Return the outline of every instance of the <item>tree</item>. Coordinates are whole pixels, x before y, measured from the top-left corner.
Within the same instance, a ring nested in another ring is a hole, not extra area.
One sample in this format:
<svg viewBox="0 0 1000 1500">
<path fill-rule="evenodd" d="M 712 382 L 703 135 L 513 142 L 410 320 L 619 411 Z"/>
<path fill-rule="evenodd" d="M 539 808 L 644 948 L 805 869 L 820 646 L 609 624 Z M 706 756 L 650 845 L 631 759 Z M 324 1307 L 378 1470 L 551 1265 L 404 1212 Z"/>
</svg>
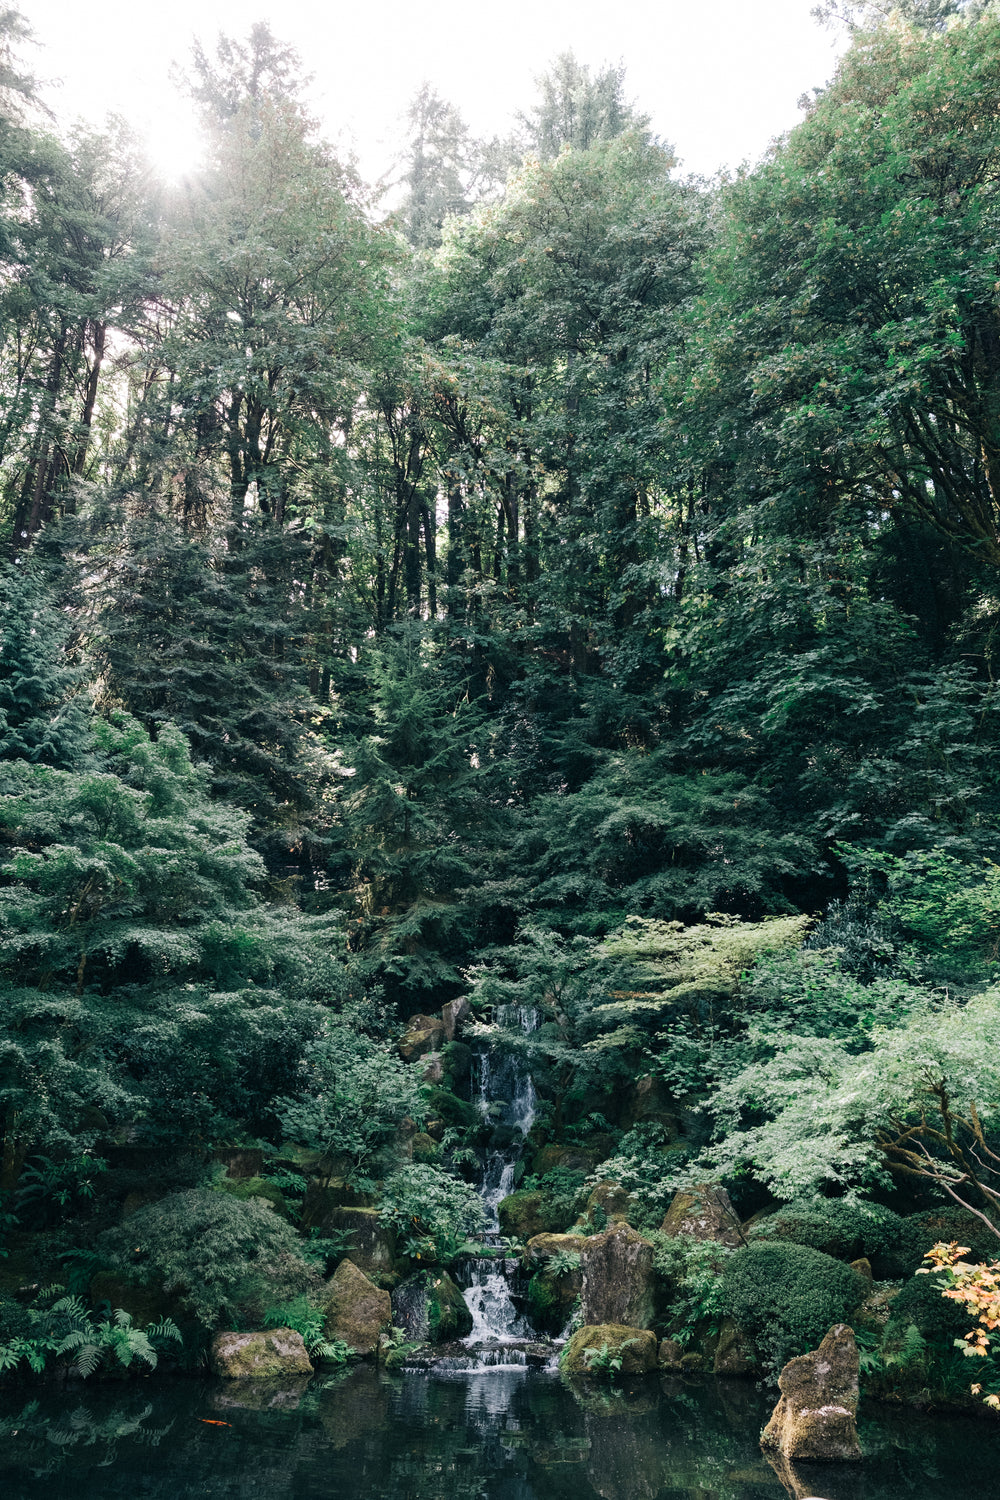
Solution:
<svg viewBox="0 0 1000 1500">
<path fill-rule="evenodd" d="M 593 75 L 588 65 L 579 63 L 571 49 L 557 56 L 547 72 L 535 80 L 541 99 L 520 121 L 527 133 L 529 150 L 543 159 L 556 157 L 562 149 L 587 150 L 599 142 L 613 139 L 629 131 L 641 134 L 648 124 L 648 117 L 637 113 L 624 97 L 624 66 L 606 66 Z"/>
</svg>

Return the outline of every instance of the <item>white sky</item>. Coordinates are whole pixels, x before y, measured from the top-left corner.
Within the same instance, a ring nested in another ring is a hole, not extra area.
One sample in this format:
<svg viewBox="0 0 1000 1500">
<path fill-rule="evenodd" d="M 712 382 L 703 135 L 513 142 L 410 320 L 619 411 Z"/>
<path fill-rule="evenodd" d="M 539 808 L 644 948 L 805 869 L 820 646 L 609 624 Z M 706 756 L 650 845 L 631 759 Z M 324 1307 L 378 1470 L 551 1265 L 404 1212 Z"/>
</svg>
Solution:
<svg viewBox="0 0 1000 1500">
<path fill-rule="evenodd" d="M 381 0 L 334 5 L 318 0 L 64 0 L 19 0 L 41 46 L 30 51 L 33 69 L 41 78 L 61 81 L 46 94 L 51 106 L 66 124 L 77 116 L 99 123 L 110 110 L 124 115 L 146 135 L 152 157 L 170 175 L 193 165 L 196 138 L 189 110 L 168 79 L 171 62 L 185 63 L 195 34 L 210 45 L 220 30 L 243 37 L 255 20 L 267 20 L 276 36 L 295 45 L 314 79 L 309 98 L 328 138 L 356 149 L 363 174 L 373 179 L 389 165 L 406 102 L 425 78 L 458 107 L 476 134 L 502 133 L 534 97 L 533 79 L 557 53 L 570 47 L 591 66 L 624 61 L 628 95 L 651 115 L 655 132 L 675 146 L 686 170 L 705 174 L 760 157 L 770 139 L 797 123 L 797 97 L 828 80 L 843 44 L 843 37 L 820 27 L 809 14 L 814 0 L 501 0 L 488 5 L 469 0 Z"/>
</svg>

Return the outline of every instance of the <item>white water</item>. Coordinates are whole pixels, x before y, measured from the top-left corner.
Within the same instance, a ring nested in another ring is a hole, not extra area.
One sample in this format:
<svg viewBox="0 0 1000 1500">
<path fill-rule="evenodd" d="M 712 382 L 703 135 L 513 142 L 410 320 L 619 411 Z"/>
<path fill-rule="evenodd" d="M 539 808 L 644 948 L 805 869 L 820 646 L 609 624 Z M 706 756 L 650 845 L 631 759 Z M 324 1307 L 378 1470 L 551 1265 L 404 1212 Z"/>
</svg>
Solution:
<svg viewBox="0 0 1000 1500">
<path fill-rule="evenodd" d="M 521 1141 L 491 1152 L 486 1160 L 478 1190 L 487 1216 L 487 1240 L 499 1238 L 498 1204 L 513 1191 L 517 1165 L 523 1150 L 523 1142 L 535 1120 L 537 1099 L 530 1073 L 520 1052 L 491 1049 L 480 1054 L 474 1098 L 481 1113 L 497 1124 L 515 1128 L 520 1134 Z M 518 1314 L 511 1297 L 511 1278 L 516 1268 L 516 1262 L 484 1257 L 470 1263 L 470 1284 L 462 1293 L 473 1317 L 473 1330 L 463 1342 L 470 1348 L 483 1344 L 504 1345 L 533 1336 L 527 1321 Z M 495 1009 L 494 1018 L 497 1029 L 528 1034 L 540 1024 L 537 1011 L 525 1007 L 503 1006 Z"/>
</svg>

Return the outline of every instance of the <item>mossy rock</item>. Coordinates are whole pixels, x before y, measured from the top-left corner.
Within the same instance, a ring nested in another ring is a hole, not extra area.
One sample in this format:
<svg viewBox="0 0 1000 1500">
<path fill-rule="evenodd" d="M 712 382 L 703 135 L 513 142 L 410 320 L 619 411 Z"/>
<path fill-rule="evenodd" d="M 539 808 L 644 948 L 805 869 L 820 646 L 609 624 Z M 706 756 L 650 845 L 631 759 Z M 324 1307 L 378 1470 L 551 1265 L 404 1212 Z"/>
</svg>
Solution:
<svg viewBox="0 0 1000 1500">
<path fill-rule="evenodd" d="M 555 1232 L 562 1228 L 547 1196 L 541 1191 L 517 1191 L 501 1201 L 498 1208 L 498 1215 L 501 1231 L 504 1235 L 524 1243 L 540 1234 Z"/>
<path fill-rule="evenodd" d="M 617 1324 L 598 1325 L 587 1325 L 577 1330 L 565 1347 L 560 1358 L 560 1371 L 570 1379 L 607 1378 L 599 1366 L 604 1355 L 621 1358 L 620 1375 L 630 1375 L 646 1373 L 656 1369 L 658 1348 L 654 1332 Z M 589 1351 L 596 1351 L 596 1363 Z"/>
<path fill-rule="evenodd" d="M 428 1117 L 432 1115 L 447 1125 L 468 1129 L 473 1129 L 481 1123 L 481 1117 L 475 1106 L 444 1087 L 430 1087 L 426 1091 Z"/>
<path fill-rule="evenodd" d="M 358 1354 L 372 1354 L 378 1349 L 381 1333 L 391 1324 L 391 1301 L 389 1292 L 376 1286 L 348 1257 L 339 1264 L 329 1284 L 327 1301 L 324 1310 L 326 1338 L 330 1340 L 343 1340 Z"/>
<path fill-rule="evenodd" d="M 412 1161 L 419 1163 L 431 1163 L 437 1161 L 440 1156 L 440 1148 L 430 1135 L 425 1132 L 418 1132 L 412 1138 L 410 1144 Z"/>
<path fill-rule="evenodd" d="M 443 1343 L 457 1341 L 472 1332 L 473 1318 L 459 1288 L 444 1270 L 425 1270 L 417 1273 L 399 1284 L 391 1294 L 392 1321 L 395 1326 L 404 1329 L 409 1339 L 415 1342 Z"/>
<path fill-rule="evenodd" d="M 536 1153 L 532 1161 L 531 1170 L 534 1175 L 542 1177 L 555 1170 L 562 1169 L 568 1171 L 580 1172 L 587 1175 L 608 1155 L 599 1150 L 586 1147 L 553 1143 L 541 1147 Z"/>
<path fill-rule="evenodd" d="M 395 1269 L 396 1241 L 394 1232 L 382 1224 L 379 1209 L 344 1206 L 330 1209 L 317 1226 L 322 1234 L 333 1235 L 346 1231 L 350 1231 L 350 1245 L 348 1251 L 351 1260 L 370 1277 L 376 1278 Z"/>
<path fill-rule="evenodd" d="M 217 1190 L 243 1201 L 254 1198 L 266 1201 L 277 1212 L 290 1221 L 293 1217 L 282 1192 L 275 1184 L 262 1177 L 257 1176 L 237 1179 L 226 1177 L 214 1184 Z"/>
<path fill-rule="evenodd" d="M 528 1284 L 527 1297 L 528 1317 L 533 1327 L 539 1331 L 555 1335 L 561 1334 L 569 1319 L 579 1296 L 582 1283 L 582 1272 L 579 1268 L 557 1276 L 542 1268 L 534 1274 Z"/>
<path fill-rule="evenodd" d="M 313 1370 L 301 1334 L 289 1328 L 278 1328 L 256 1332 L 221 1332 L 213 1339 L 210 1354 L 210 1364 L 214 1374 L 230 1379 L 274 1380 L 289 1375 L 310 1375 Z"/>
</svg>

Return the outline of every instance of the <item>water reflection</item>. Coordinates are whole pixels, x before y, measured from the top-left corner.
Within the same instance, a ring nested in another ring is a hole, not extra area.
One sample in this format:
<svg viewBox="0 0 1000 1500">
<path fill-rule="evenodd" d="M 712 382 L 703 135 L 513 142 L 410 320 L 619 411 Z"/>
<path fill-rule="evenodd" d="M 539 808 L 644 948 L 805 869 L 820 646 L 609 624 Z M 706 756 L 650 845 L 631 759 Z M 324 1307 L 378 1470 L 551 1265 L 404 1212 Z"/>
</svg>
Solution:
<svg viewBox="0 0 1000 1500">
<path fill-rule="evenodd" d="M 737 1382 L 701 1385 L 651 1380 L 620 1390 L 570 1390 L 554 1375 L 523 1369 L 395 1377 L 360 1368 L 342 1376 L 281 1384 L 184 1382 L 42 1391 L 28 1401 L 7 1393 L 0 1405 L 0 1492 L 10 1500 L 271 1500 L 314 1500 L 347 1494 L 360 1500 L 741 1500 L 805 1500 L 967 1500 L 972 1476 L 992 1473 L 998 1427 L 992 1423 L 876 1410 L 862 1424 L 863 1465 L 790 1465 L 765 1461 L 756 1441 L 770 1403 L 750 1386 Z"/>
</svg>

